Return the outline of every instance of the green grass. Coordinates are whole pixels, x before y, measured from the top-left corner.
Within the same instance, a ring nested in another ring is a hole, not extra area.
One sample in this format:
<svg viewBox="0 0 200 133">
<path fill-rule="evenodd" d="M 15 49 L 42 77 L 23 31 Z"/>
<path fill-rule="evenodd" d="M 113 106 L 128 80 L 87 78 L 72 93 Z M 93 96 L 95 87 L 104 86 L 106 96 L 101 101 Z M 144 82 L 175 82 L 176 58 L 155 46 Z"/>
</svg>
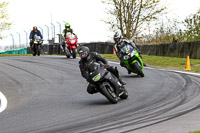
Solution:
<svg viewBox="0 0 200 133">
<path fill-rule="evenodd" d="M 167 57 L 159 56 L 143 55 L 142 58 L 143 56 L 143 61 L 149 66 L 161 68 L 171 69 L 185 71 L 186 62 L 186 58 Z M 195 72 L 200 73 L 200 60 L 198 59 L 190 59 L 191 69 L 190 73 L 191 72 Z M 110 60 L 116 61 L 120 61 L 119 60 L 116 55 L 112 54 L 102 54 L 102 56 Z"/>
<path fill-rule="evenodd" d="M 200 131 L 195 131 L 193 132 L 188 132 L 191 133 L 200 133 Z"/>
</svg>

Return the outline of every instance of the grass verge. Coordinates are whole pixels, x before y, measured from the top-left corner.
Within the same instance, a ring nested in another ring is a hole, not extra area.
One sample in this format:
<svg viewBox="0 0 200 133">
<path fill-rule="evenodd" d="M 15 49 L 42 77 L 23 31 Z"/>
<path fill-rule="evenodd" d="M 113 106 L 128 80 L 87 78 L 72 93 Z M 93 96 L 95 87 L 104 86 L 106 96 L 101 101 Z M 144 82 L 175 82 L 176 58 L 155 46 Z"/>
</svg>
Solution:
<svg viewBox="0 0 200 133">
<path fill-rule="evenodd" d="M 186 58 L 169 57 L 158 56 L 146 55 L 141 56 L 143 57 L 143 61 L 149 66 L 160 68 L 171 69 L 176 70 L 185 71 L 186 62 Z M 191 69 L 192 70 L 188 72 L 193 72 L 200 73 L 200 60 L 198 59 L 190 59 Z M 116 55 L 112 54 L 102 54 L 102 56 L 110 60 L 115 61 L 119 61 L 119 60 Z"/>
<path fill-rule="evenodd" d="M 195 131 L 193 132 L 188 132 L 191 133 L 200 133 L 200 131 Z"/>
<path fill-rule="evenodd" d="M 32 56 L 32 54 L 0 54 L 0 57 L 4 57 L 17 56 Z"/>
</svg>

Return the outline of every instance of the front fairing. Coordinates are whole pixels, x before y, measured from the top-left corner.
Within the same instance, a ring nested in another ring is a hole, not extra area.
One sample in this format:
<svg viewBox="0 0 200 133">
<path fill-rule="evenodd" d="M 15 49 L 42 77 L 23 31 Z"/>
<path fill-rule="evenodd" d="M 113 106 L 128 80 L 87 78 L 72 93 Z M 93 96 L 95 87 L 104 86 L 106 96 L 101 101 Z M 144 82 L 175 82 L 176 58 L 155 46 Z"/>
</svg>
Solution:
<svg viewBox="0 0 200 133">
<path fill-rule="evenodd" d="M 93 72 L 89 72 L 89 80 L 87 80 L 91 83 L 95 84 L 101 81 L 104 77 L 107 71 L 108 70 L 104 69 L 104 67 L 100 67 Z"/>
<path fill-rule="evenodd" d="M 128 60 L 133 57 L 136 56 L 138 56 L 138 52 L 135 50 L 137 49 L 135 49 L 129 45 L 124 45 L 121 50 L 120 53 L 121 51 L 122 57 L 124 60 Z"/>
<path fill-rule="evenodd" d="M 34 42 L 32 42 L 36 45 L 41 44 L 40 41 L 41 41 L 41 37 L 36 35 L 34 37 Z"/>
<path fill-rule="evenodd" d="M 134 71 L 131 66 L 131 64 L 136 63 L 134 62 L 139 62 L 141 65 L 143 70 L 143 62 L 139 55 L 139 54 L 136 49 L 130 46 L 131 45 L 127 45 L 123 47 L 122 50 L 123 55 L 122 53 L 122 59 L 125 64 L 126 64 L 127 68 L 133 72 L 134 72 Z"/>
<path fill-rule="evenodd" d="M 77 43 L 77 39 L 76 35 L 70 34 L 68 34 L 67 37 L 67 44 L 72 45 L 76 45 Z"/>
</svg>

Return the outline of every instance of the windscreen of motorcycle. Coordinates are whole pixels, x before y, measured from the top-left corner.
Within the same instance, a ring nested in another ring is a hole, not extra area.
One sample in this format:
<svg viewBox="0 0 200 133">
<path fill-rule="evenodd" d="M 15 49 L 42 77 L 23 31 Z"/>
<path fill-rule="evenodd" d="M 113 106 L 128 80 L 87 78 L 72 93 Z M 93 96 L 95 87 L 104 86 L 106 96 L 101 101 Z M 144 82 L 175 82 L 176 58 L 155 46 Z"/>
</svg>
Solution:
<svg viewBox="0 0 200 133">
<path fill-rule="evenodd" d="M 129 45 L 124 45 L 121 50 L 122 52 L 127 54 L 132 52 L 134 49 Z"/>
<path fill-rule="evenodd" d="M 39 36 L 38 37 L 35 33 L 34 38 L 34 39 L 38 41 L 42 38 Z"/>
</svg>

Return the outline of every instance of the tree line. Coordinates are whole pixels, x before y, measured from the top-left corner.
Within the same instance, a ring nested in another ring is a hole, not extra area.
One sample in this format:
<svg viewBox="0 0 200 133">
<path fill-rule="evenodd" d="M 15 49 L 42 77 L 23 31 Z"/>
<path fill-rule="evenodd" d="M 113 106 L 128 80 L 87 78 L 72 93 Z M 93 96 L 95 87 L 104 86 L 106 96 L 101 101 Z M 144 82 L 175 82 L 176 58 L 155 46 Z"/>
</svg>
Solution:
<svg viewBox="0 0 200 133">
<path fill-rule="evenodd" d="M 110 26 L 110 30 L 115 32 L 116 31 L 120 31 L 123 36 L 133 41 L 137 44 L 156 44 L 167 43 L 187 41 L 195 41 L 200 40 L 200 8 L 198 12 L 189 16 L 183 21 L 181 22 L 176 19 L 172 19 L 165 18 L 164 20 L 161 16 L 168 13 L 166 11 L 167 7 L 161 5 L 161 0 L 101 0 L 104 4 L 108 5 L 106 11 L 109 16 L 109 18 L 103 21 Z M 4 2 L 0 2 L 0 39 L 2 39 L 6 36 L 3 36 L 2 32 L 10 29 L 11 23 L 8 18 L 7 9 L 8 2 L 2 1 Z"/>
<path fill-rule="evenodd" d="M 173 43 L 185 41 L 195 41 L 200 40 L 200 8 L 198 12 L 187 17 L 184 21 L 180 22 L 176 19 L 171 20 L 167 18 L 160 19 L 163 14 L 167 14 L 166 10 L 167 8 L 166 6 L 162 6 L 160 0 L 102 0 L 102 3 L 107 4 L 106 13 L 110 16 L 104 22 L 110 26 L 110 30 L 114 32 L 120 30 L 121 34 L 125 37 L 133 41 L 137 44 L 150 44 Z"/>
</svg>

